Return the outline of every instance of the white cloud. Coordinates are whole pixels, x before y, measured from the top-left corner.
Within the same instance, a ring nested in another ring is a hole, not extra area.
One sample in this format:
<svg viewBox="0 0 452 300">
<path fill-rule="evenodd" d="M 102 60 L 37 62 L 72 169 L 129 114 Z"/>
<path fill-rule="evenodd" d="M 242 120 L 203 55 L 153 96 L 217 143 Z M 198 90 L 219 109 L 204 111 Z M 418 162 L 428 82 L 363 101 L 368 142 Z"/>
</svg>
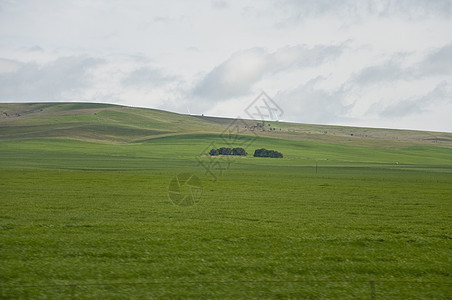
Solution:
<svg viewBox="0 0 452 300">
<path fill-rule="evenodd" d="M 173 82 L 179 80 L 176 76 L 167 75 L 161 70 L 146 66 L 147 67 L 141 67 L 135 70 L 130 73 L 122 80 L 122 84 L 126 86 L 138 87 L 153 86 L 157 86 L 168 83 Z"/>
<path fill-rule="evenodd" d="M 317 87 L 318 83 L 324 80 L 324 78 L 319 77 L 311 80 L 293 89 L 280 92 L 274 96 L 275 101 L 284 109 L 285 113 L 282 119 L 292 121 L 297 120 L 306 123 L 320 123 L 333 124 L 348 119 L 347 115 L 353 107 L 354 103 L 347 103 L 345 89 L 341 88 L 330 91 L 325 90 Z"/>
<path fill-rule="evenodd" d="M 193 113 L 209 113 L 233 117 L 243 114 L 243 109 L 263 90 L 275 98 L 292 121 L 392 127 L 415 127 L 419 129 L 452 130 L 446 111 L 450 108 L 450 88 L 452 81 L 452 0 L 367 0 L 359 1 L 303 0 L 285 0 L 239 1 L 207 0 L 174 2 L 126 0 L 34 1 L 0 1 L 0 101 L 96 101 L 168 109 L 185 113 L 188 105 Z M 416 120 L 423 120 L 421 129 Z"/>
<path fill-rule="evenodd" d="M 229 7 L 228 3 L 226 1 L 222 0 L 211 0 L 211 3 L 212 7 L 219 9 L 224 9 Z"/>
<path fill-rule="evenodd" d="M 14 60 L 8 59 L 1 59 L 0 57 L 0 74 L 5 73 L 11 73 L 15 72 L 20 68 L 21 64 L 20 62 Z"/>
<path fill-rule="evenodd" d="M 431 50 L 419 60 L 414 62 L 408 63 L 405 61 L 409 59 L 409 55 L 404 55 L 396 54 L 379 64 L 368 66 L 359 71 L 359 73 L 353 75 L 353 83 L 356 84 L 365 86 L 371 84 L 379 84 L 382 82 L 407 81 L 419 80 L 419 79 L 438 76 L 443 77 L 448 80 L 452 80 L 452 43 L 451 43 L 439 48 Z"/>
<path fill-rule="evenodd" d="M 452 43 L 444 46 L 429 54 L 420 64 L 417 71 L 420 76 L 431 75 L 448 75 L 450 80 L 452 80 Z"/>
<path fill-rule="evenodd" d="M 452 91 L 446 82 L 442 82 L 433 89 L 426 94 L 420 97 L 405 99 L 389 105 L 379 112 L 379 116 L 383 118 L 398 118 L 404 116 L 414 115 L 418 115 L 429 110 L 434 110 L 443 103 L 447 103 L 452 104 Z"/>
<path fill-rule="evenodd" d="M 84 56 L 76 56 L 74 57 L 65 57 L 59 58 L 53 62 L 43 65 L 39 65 L 36 63 L 22 63 L 15 61 L 11 63 L 15 65 L 10 71 L 0 74 L 0 101 L 27 101 L 72 100 L 77 97 L 79 92 L 91 84 L 88 72 L 90 69 L 105 62 L 101 59 Z"/>
<path fill-rule="evenodd" d="M 356 21 L 364 22 L 369 16 L 383 18 L 394 17 L 402 17 L 411 19 L 416 18 L 422 18 L 432 16 L 446 18 L 452 16 L 452 2 L 449 0 L 387 0 L 383 1 L 379 0 L 357 1 L 351 0 L 336 1 L 326 0 L 306 0 L 302 1 L 296 0 L 279 0 L 275 2 L 275 7 L 282 8 L 291 19 L 301 21 L 309 17 L 315 17 L 324 16 L 346 18 L 345 22 Z"/>
<path fill-rule="evenodd" d="M 237 52 L 227 60 L 215 68 L 205 76 L 201 82 L 197 84 L 193 91 L 194 95 L 216 101 L 248 94 L 253 84 L 260 79 L 266 73 L 267 63 L 267 55 L 265 50 L 258 48 Z"/>
<path fill-rule="evenodd" d="M 194 95 L 214 101 L 247 95 L 252 91 L 254 85 L 265 76 L 295 69 L 316 67 L 324 62 L 335 58 L 340 55 L 343 50 L 343 46 L 329 45 L 331 46 L 319 45 L 313 47 L 309 47 L 305 45 L 292 46 L 288 46 L 271 53 L 262 48 L 255 48 L 237 52 L 224 62 L 216 67 L 210 72 L 198 83 L 193 91 Z"/>
<path fill-rule="evenodd" d="M 354 83 L 363 86 L 371 84 L 378 84 L 384 81 L 393 81 L 401 79 L 407 80 L 411 79 L 412 75 L 406 73 L 396 60 L 390 60 L 382 64 L 373 66 L 367 67 L 361 70 L 354 78 Z"/>
</svg>

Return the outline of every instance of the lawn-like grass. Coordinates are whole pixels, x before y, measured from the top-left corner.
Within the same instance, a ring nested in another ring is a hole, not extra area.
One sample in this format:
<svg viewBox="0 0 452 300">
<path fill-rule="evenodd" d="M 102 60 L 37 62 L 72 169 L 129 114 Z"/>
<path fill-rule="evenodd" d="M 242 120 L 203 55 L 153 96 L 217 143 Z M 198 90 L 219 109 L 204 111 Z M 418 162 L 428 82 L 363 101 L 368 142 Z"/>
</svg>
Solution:
<svg viewBox="0 0 452 300">
<path fill-rule="evenodd" d="M 221 135 L 228 120 L 182 116 L 165 112 L 113 107 L 108 105 L 75 103 L 18 105 L 14 108 L 22 117 L 5 119 L 0 122 L 0 299 L 57 299 L 74 297 L 78 299 L 171 298 L 353 298 L 368 299 L 373 295 L 377 299 L 448 299 L 452 293 L 452 148 L 446 143 L 419 140 L 430 133 L 353 129 L 376 137 L 341 137 L 349 128 L 340 127 L 328 129 L 332 135 L 307 132 L 328 127 L 282 123 L 280 127 L 291 131 L 275 135 L 265 132 L 237 136 Z M 174 205 L 168 197 L 168 186 L 173 177 L 181 172 L 192 173 L 201 179 L 203 187 L 202 200 L 194 206 L 182 207 Z M 212 146 L 244 146 L 249 153 L 247 157 L 207 157 L 204 152 Z M 252 158 L 253 150 L 261 147 L 282 152 L 284 159 Z M 403 142 L 393 137 L 400 133 Z"/>
<path fill-rule="evenodd" d="M 376 280 L 376 296 L 380 298 L 448 298 L 452 290 L 448 284 L 417 284 L 412 282 L 451 282 L 452 265 L 451 204 L 452 168 L 450 164 L 450 148 L 373 149 L 350 146 L 333 146 L 316 142 L 290 141 L 257 138 L 250 147 L 276 149 L 287 155 L 285 159 L 255 158 L 231 158 L 231 165 L 215 182 L 197 162 L 196 157 L 207 162 L 211 158 L 198 156 L 211 141 L 220 145 L 223 139 L 214 135 L 190 135 L 161 138 L 138 144 L 116 145 L 53 139 L 1 142 L 0 147 L 1 176 L 0 229 L 0 280 L 3 285 L 29 285 L 137 282 L 166 282 L 159 285 L 138 285 L 77 286 L 76 294 L 78 298 L 171 297 L 306 297 L 317 298 L 370 297 L 369 280 Z M 169 201 L 167 191 L 170 180 L 180 172 L 191 172 L 202 178 L 203 196 L 201 202 L 192 207 L 177 207 Z M 71 287 L 0 288 L 2 298 L 58 298 L 71 296 Z M 232 281 L 260 281 L 349 280 L 356 282 L 321 282 L 315 283 L 285 282 L 263 283 L 259 282 L 237 283 Z M 171 285 L 167 282 L 224 281 L 228 283 L 180 284 Z M 394 283 L 406 279 L 409 283 Z"/>
</svg>

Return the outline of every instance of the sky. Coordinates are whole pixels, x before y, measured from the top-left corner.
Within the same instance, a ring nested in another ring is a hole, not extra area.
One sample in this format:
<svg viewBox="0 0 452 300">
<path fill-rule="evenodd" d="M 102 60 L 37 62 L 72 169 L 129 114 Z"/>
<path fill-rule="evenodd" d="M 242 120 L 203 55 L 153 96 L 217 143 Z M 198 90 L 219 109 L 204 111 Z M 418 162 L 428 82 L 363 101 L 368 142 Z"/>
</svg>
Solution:
<svg viewBox="0 0 452 300">
<path fill-rule="evenodd" d="M 279 120 L 303 123 L 426 130 L 452 132 L 452 0 L 341 0 L 264 0 L 254 1 L 194 0 L 190 1 L 82 0 L 75 1 L 21 0 L 0 0 L 0 102 L 98 102 L 161 109 L 181 113 L 247 118 L 245 110 L 264 91 L 282 110 Z"/>
</svg>

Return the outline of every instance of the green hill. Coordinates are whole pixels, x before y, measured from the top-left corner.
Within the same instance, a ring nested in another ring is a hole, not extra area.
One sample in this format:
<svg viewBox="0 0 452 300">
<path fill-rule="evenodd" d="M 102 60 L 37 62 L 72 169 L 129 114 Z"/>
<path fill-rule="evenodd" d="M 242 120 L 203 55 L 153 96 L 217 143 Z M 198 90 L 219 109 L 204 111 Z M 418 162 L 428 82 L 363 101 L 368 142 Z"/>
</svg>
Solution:
<svg viewBox="0 0 452 300">
<path fill-rule="evenodd" d="M 190 134 L 219 134 L 223 132 L 233 123 L 235 119 L 200 116 L 185 115 L 152 109 L 93 103 L 1 103 L 0 108 L 0 140 L 16 140 L 46 138 L 60 138 L 107 143 L 126 143 L 137 142 L 166 136 Z M 243 135 L 275 138 L 290 140 L 301 140 L 323 142 L 329 143 L 378 147 L 391 147 L 415 145 L 430 145 L 452 147 L 452 133 L 447 133 L 407 130 L 381 129 L 338 126 L 315 125 L 280 122 L 260 122 L 253 120 L 241 120 L 232 126 Z"/>
<path fill-rule="evenodd" d="M 31 104 L 0 104 L 0 139 L 7 140 L 33 139 L 40 138 L 64 138 L 111 143 L 122 143 L 164 136 L 193 132 L 205 131 L 206 123 L 196 118 L 158 110 L 128 107 L 104 104 L 84 103 L 33 103 Z"/>
<path fill-rule="evenodd" d="M 44 299 L 79 298 L 83 299 L 216 298 L 253 299 L 282 298 L 367 299 L 371 293 L 382 299 L 449 299 L 451 294 L 451 232 L 452 134 L 431 132 L 314 125 L 182 115 L 158 110 L 89 103 L 0 104 L 0 299 Z M 205 153 L 212 147 L 244 146 L 249 154 L 259 147 L 283 152 L 284 158 L 209 156 Z M 196 206 L 178 206 L 171 198 L 182 174 L 198 177 L 202 185 L 182 184 L 179 193 L 180 197 L 198 197 Z"/>
</svg>

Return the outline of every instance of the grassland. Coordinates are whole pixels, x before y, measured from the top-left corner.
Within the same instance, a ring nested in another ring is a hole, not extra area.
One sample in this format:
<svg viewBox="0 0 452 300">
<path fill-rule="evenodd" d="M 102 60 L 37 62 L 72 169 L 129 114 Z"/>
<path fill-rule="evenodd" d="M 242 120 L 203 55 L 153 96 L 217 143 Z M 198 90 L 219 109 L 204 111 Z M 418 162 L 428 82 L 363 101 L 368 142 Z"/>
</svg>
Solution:
<svg viewBox="0 0 452 300">
<path fill-rule="evenodd" d="M 1 104 L 0 112 L 6 112 L 0 123 L 0 298 L 25 299 L 69 298 L 73 290 L 68 284 L 77 284 L 75 295 L 77 299 L 170 298 L 370 298 L 369 280 L 375 280 L 375 299 L 448 299 L 452 292 L 452 159 L 451 134 L 278 123 L 276 132 L 248 132 L 243 127 L 236 145 L 249 144 L 248 152 L 261 147 L 282 151 L 284 159 L 254 158 L 231 158 L 229 168 L 214 180 L 197 162 L 208 162 L 212 159 L 201 154 L 211 144 L 224 145 L 221 134 L 232 120 L 179 115 L 160 111 L 95 104 L 69 104 Z M 168 200 L 169 181 L 180 172 L 191 172 L 203 181 L 202 201 L 193 207 L 177 207 Z"/>
</svg>

